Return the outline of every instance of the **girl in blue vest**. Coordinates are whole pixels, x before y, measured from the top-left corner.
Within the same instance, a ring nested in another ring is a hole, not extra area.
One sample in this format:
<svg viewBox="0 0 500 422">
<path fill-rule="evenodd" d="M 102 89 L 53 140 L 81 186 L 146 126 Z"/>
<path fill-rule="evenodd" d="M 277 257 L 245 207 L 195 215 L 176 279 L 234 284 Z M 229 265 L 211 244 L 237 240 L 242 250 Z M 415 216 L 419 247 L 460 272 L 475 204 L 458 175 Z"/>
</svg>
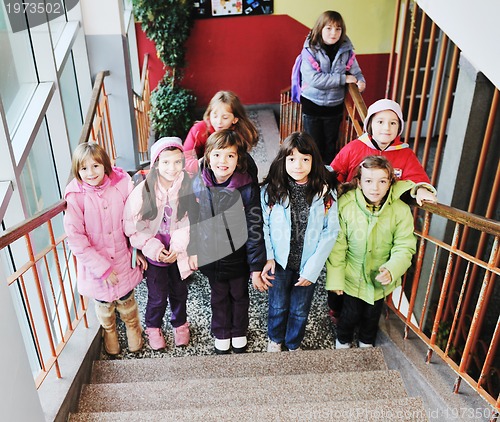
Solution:
<svg viewBox="0 0 500 422">
<path fill-rule="evenodd" d="M 268 352 L 279 352 L 284 344 L 289 351 L 299 350 L 303 339 L 317 279 L 335 242 L 339 228 L 336 199 L 336 177 L 323 164 L 319 151 L 312 137 L 304 132 L 295 132 L 286 138 L 270 167 L 268 175 L 264 181 L 261 193 L 267 261 L 261 274 L 261 279 L 253 284 L 256 289 L 269 292 L 268 332 Z"/>
</svg>

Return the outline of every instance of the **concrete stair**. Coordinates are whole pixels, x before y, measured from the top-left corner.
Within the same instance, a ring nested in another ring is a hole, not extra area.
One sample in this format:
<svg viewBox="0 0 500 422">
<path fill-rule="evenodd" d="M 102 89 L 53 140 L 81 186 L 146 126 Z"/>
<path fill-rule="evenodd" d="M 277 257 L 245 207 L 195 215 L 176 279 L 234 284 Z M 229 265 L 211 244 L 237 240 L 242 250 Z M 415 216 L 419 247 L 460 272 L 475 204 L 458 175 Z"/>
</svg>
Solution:
<svg viewBox="0 0 500 422">
<path fill-rule="evenodd" d="M 399 372 L 388 370 L 380 348 L 370 349 L 322 350 L 274 353 L 253 353 L 234 355 L 103 361 L 95 361 L 91 383 L 83 387 L 77 412 L 70 415 L 70 421 L 257 421 L 265 420 L 280 421 L 347 421 L 358 420 L 381 421 L 419 421 L 428 420 L 421 399 L 408 397 Z"/>
</svg>

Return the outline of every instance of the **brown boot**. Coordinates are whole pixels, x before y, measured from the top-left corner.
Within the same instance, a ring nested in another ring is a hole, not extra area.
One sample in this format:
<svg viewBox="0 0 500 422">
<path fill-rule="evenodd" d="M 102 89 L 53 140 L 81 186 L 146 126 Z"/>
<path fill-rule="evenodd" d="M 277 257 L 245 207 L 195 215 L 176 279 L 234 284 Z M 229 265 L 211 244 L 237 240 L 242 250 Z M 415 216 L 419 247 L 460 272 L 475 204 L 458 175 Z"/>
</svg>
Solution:
<svg viewBox="0 0 500 422">
<path fill-rule="evenodd" d="M 126 300 L 116 300 L 116 308 L 118 311 L 122 320 L 126 326 L 126 330 L 128 346 L 130 352 L 137 352 L 143 347 L 142 328 L 140 322 L 138 306 L 133 292 Z"/>
<path fill-rule="evenodd" d="M 116 326 L 115 303 L 105 303 L 94 301 L 97 317 L 103 329 L 104 347 L 106 352 L 111 355 L 116 355 L 120 353 L 120 348 Z"/>
</svg>

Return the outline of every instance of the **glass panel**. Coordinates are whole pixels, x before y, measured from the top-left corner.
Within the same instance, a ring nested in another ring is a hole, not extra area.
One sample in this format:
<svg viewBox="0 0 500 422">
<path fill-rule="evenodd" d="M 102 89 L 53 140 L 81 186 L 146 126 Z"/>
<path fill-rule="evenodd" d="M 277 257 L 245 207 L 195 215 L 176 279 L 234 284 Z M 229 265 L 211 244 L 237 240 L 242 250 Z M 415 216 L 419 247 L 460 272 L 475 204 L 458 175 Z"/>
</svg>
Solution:
<svg viewBox="0 0 500 422">
<path fill-rule="evenodd" d="M 32 216 L 37 212 L 42 210 L 57 202 L 60 199 L 57 178 L 52 153 L 49 144 L 49 139 L 46 126 L 42 124 L 34 142 L 21 174 L 21 190 L 25 199 L 28 217 Z"/>
<path fill-rule="evenodd" d="M 78 87 L 74 67 L 72 52 L 61 73 L 59 82 L 66 122 L 71 149 L 73 151 L 78 144 L 83 124 L 83 117 L 80 103 Z"/>
<path fill-rule="evenodd" d="M 49 16 L 49 26 L 52 39 L 53 47 L 54 49 L 57 44 L 64 30 L 67 20 L 64 7 L 62 3 L 56 2 L 47 2 L 46 5 Z M 50 13 L 48 12 L 50 8 Z"/>
<path fill-rule="evenodd" d="M 11 134 L 14 132 L 23 114 L 24 110 L 32 95 L 36 87 L 37 82 L 37 78 L 34 60 L 29 37 L 29 31 L 25 29 L 13 31 L 11 23 L 5 9 L 4 2 L 0 3 L 0 50 L 1 54 L 0 77 L 0 93 L 6 114 L 8 127 Z"/>
</svg>

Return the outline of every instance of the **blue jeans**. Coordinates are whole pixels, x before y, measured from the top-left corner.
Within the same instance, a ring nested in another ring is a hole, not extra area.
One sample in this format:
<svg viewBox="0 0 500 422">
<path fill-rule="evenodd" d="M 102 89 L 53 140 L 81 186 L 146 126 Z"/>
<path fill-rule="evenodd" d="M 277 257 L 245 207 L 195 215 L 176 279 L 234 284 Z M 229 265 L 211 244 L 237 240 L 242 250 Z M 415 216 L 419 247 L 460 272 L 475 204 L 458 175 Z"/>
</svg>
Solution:
<svg viewBox="0 0 500 422">
<path fill-rule="evenodd" d="M 300 346 L 304 336 L 309 312 L 311 307 L 314 291 L 316 284 L 314 283 L 306 287 L 298 287 L 293 285 L 298 281 L 299 272 L 288 269 L 285 270 L 276 263 L 275 277 L 272 282 L 273 286 L 269 288 L 268 334 L 270 340 L 277 343 L 284 344 L 290 350 L 295 350 Z"/>
</svg>

